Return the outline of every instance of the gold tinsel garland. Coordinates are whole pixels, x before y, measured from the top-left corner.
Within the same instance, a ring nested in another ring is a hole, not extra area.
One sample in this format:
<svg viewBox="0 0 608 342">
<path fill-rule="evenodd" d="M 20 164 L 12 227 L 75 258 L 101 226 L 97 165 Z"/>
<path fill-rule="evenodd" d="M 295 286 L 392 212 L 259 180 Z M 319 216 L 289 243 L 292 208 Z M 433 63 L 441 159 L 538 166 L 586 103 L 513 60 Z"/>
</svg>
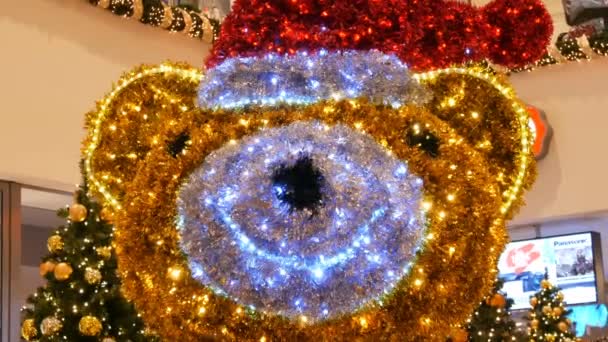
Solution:
<svg viewBox="0 0 608 342">
<path fill-rule="evenodd" d="M 108 206 L 120 209 L 118 198 L 124 193 L 124 185 L 134 177 L 138 164 L 153 146 L 166 143 L 154 138 L 154 134 L 165 121 L 177 122 L 182 113 L 195 108 L 195 99 L 198 85 L 202 76 L 201 71 L 183 64 L 173 64 L 168 63 L 157 66 L 141 66 L 131 71 L 122 78 L 112 92 L 97 104 L 96 110 L 87 114 L 86 121 L 89 134 L 84 142 L 82 152 L 85 157 L 85 170 L 89 177 L 92 187 L 101 193 Z M 107 152 L 99 155 L 98 150 Z M 113 139 L 102 139 L 109 136 Z"/>
<path fill-rule="evenodd" d="M 445 121 L 470 144 L 483 154 L 492 173 L 497 176 L 504 203 L 503 210 L 506 219 L 510 219 L 524 203 L 521 193 L 529 189 L 536 177 L 535 169 L 528 166 L 533 163 L 531 149 L 531 136 L 528 131 L 528 122 L 529 118 L 524 105 L 515 99 L 514 92 L 501 77 L 490 75 L 474 69 L 455 69 L 438 71 L 416 75 L 422 82 L 432 90 L 434 97 L 427 106 L 433 114 Z"/>
<path fill-rule="evenodd" d="M 146 322 L 166 339 L 188 341 L 213 336 L 228 340 L 282 340 L 319 338 L 351 340 L 362 337 L 373 340 L 398 339 L 442 339 L 449 331 L 450 325 L 461 322 L 488 290 L 496 275 L 495 265 L 506 241 L 504 220 L 520 202 L 522 191 L 529 186 L 533 167 L 526 114 L 508 87 L 492 77 L 470 69 L 456 69 L 419 75 L 419 79 L 431 88 L 435 96 L 427 108 L 405 107 L 397 110 L 360 101 L 327 102 L 303 107 L 250 108 L 242 112 L 215 112 L 193 109 L 193 99 L 201 73 L 185 66 L 167 64 L 159 67 L 142 67 L 126 76 L 115 90 L 88 117 L 90 134 L 84 146 L 85 167 L 92 185 L 116 211 L 116 247 L 125 295 L 136 303 Z M 411 169 L 423 179 L 429 228 L 423 249 L 409 275 L 380 304 L 374 303 L 349 316 L 314 325 L 307 324 L 305 316 L 297 322 L 253 312 L 215 294 L 190 277 L 187 261 L 181 252 L 175 227 L 175 199 L 182 180 L 211 152 L 226 143 L 256 132 L 263 127 L 274 127 L 300 120 L 318 120 L 330 125 L 340 123 L 365 131 L 400 158 L 407 161 Z M 440 157 L 434 158 L 404 142 L 404 132 L 417 127 L 430 131 L 440 139 Z M 185 131 L 191 142 L 185 153 L 175 158 L 167 153 L 166 143 Z"/>
</svg>

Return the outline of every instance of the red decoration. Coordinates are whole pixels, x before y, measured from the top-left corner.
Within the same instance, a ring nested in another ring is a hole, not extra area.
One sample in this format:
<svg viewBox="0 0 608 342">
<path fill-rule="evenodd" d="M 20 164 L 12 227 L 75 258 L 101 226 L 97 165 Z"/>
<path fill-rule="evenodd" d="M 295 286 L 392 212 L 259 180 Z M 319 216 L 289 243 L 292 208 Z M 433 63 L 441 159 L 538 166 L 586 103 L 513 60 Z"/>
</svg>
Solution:
<svg viewBox="0 0 608 342">
<path fill-rule="evenodd" d="M 553 29 L 552 19 L 543 4 L 536 0 L 496 0 L 486 5 L 482 10 L 491 28 L 492 33 L 490 42 L 489 57 L 494 63 L 503 65 L 511 68 L 520 67 L 536 62 L 545 54 Z"/>
<path fill-rule="evenodd" d="M 541 253 L 534 249 L 535 247 L 534 243 L 530 243 L 525 245 L 518 248 L 515 248 L 509 251 L 507 257 L 507 266 L 511 269 L 513 269 L 515 274 L 520 274 L 524 272 L 531 264 L 541 257 Z"/>
<path fill-rule="evenodd" d="M 528 111 L 534 127 L 535 136 L 533 148 L 534 155 L 537 160 L 540 160 L 544 158 L 548 152 L 549 146 L 553 133 L 552 128 L 549 123 L 544 112 L 534 106 L 528 105 Z"/>
<path fill-rule="evenodd" d="M 523 66 L 540 58 L 544 53 L 552 31 L 551 19 L 540 0 L 497 0 L 480 9 L 460 2 L 445 0 L 237 0 L 230 15 L 226 18 L 220 35 L 207 62 L 207 67 L 213 67 L 227 58 L 239 56 L 259 56 L 271 52 L 282 54 L 303 50 L 313 52 L 321 49 L 334 50 L 363 50 L 376 49 L 386 53 L 394 53 L 415 70 L 426 70 L 447 67 L 454 64 L 491 58 L 494 62 L 512 67 Z"/>
</svg>

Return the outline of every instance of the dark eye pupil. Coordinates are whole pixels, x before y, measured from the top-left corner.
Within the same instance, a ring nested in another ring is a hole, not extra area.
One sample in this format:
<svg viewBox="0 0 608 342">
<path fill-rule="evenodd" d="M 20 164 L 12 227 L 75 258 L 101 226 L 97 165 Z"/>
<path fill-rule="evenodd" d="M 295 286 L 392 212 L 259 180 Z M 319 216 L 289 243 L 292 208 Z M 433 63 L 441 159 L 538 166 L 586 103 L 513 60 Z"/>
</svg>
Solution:
<svg viewBox="0 0 608 342">
<path fill-rule="evenodd" d="M 187 133 L 183 132 L 184 133 L 179 134 L 176 138 L 169 142 L 168 141 L 167 147 L 168 151 L 171 156 L 176 157 L 186 149 L 189 139 L 190 141 L 190 137 Z"/>
<path fill-rule="evenodd" d="M 434 134 L 429 131 L 425 129 L 420 130 L 418 129 L 409 129 L 406 135 L 407 144 L 411 147 L 415 147 L 419 148 L 432 157 L 435 158 L 439 155 L 439 140 Z"/>
<path fill-rule="evenodd" d="M 282 164 L 273 172 L 272 179 L 274 190 L 276 195 L 279 200 L 290 207 L 290 210 L 309 210 L 314 214 L 323 201 L 323 188 L 325 184 L 325 180 L 320 170 L 316 168 L 311 157 L 307 156 L 300 156 L 293 165 L 288 165 Z"/>
</svg>

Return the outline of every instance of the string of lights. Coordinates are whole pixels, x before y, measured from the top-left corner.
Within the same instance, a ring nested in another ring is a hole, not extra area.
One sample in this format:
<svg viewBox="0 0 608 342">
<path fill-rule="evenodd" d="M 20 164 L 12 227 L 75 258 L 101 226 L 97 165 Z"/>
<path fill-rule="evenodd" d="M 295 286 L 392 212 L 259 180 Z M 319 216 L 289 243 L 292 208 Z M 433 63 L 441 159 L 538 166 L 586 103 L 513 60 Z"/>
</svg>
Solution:
<svg viewBox="0 0 608 342">
<path fill-rule="evenodd" d="M 182 32 L 194 38 L 200 39 L 208 43 L 212 43 L 216 38 L 219 33 L 219 29 L 220 25 L 219 21 L 210 18 L 189 8 L 176 7 L 172 7 L 165 4 L 160 0 L 88 0 L 90 4 L 103 8 L 117 15 L 136 20 L 142 23 L 163 28 L 171 32 Z"/>
<path fill-rule="evenodd" d="M 171 7 L 158 0 L 88 0 L 92 4 L 109 10 L 114 14 L 138 20 L 143 23 L 163 28 L 172 32 L 185 32 L 190 36 L 210 43 L 217 39 L 220 31 L 220 22 L 188 8 Z M 548 46 L 545 53 L 540 59 L 533 63 L 521 66 L 506 68 L 501 66 L 497 63 L 488 62 L 493 68 L 502 72 L 513 72 L 532 71 L 542 67 L 584 60 L 590 60 L 608 55 L 608 34 L 604 31 L 587 37 L 587 43 L 582 46 L 575 38 L 565 37 L 569 33 L 563 33 L 553 44 Z M 468 53 L 467 58 L 475 58 L 475 54 Z M 527 41 L 527 50 L 533 42 Z"/>
</svg>

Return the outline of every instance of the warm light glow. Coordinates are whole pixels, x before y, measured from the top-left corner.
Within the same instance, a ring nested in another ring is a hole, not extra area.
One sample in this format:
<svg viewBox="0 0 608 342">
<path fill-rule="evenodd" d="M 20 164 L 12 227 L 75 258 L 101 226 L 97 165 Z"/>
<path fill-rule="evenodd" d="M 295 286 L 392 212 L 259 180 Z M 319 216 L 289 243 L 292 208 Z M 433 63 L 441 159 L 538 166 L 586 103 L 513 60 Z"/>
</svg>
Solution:
<svg viewBox="0 0 608 342">
<path fill-rule="evenodd" d="M 502 214 L 508 213 L 514 201 L 521 196 L 522 187 L 519 185 L 522 184 L 528 173 L 530 165 L 533 161 L 528 157 L 531 153 L 531 133 L 528 126 L 529 120 L 528 110 L 518 101 L 512 89 L 501 84 L 495 76 L 480 72 L 473 69 L 459 68 L 450 68 L 448 69 L 438 70 L 414 75 L 414 77 L 420 80 L 434 79 L 442 74 L 451 73 L 456 73 L 470 76 L 486 80 L 511 101 L 512 106 L 514 110 L 518 115 L 519 130 L 521 134 L 520 144 L 521 148 L 521 152 L 518 157 L 518 171 L 513 185 L 505 192 L 503 205 L 500 210 Z"/>
<path fill-rule="evenodd" d="M 183 272 L 181 268 L 177 267 L 172 267 L 174 268 L 169 268 L 168 272 L 168 276 L 174 281 L 178 281 L 181 279 Z"/>
<path fill-rule="evenodd" d="M 102 181 L 98 180 L 95 174 L 92 164 L 92 159 L 100 140 L 101 127 L 104 123 L 113 102 L 120 93 L 132 84 L 146 77 L 157 74 L 171 74 L 198 82 L 202 77 L 202 73 L 199 69 L 178 67 L 168 64 L 162 64 L 157 67 L 149 68 L 137 73 L 129 75 L 129 77 L 122 79 L 112 92 L 106 96 L 99 107 L 100 110 L 96 113 L 96 118 L 93 120 L 94 126 L 90 131 L 90 142 L 85 151 L 84 167 L 90 182 L 103 196 L 110 205 L 116 209 L 121 209 L 122 207 L 115 195 L 110 192 Z M 136 107 L 137 112 L 141 110 L 141 107 Z M 110 157 L 115 160 L 115 154 Z M 134 158 L 138 156 L 133 154 Z M 133 156 L 129 155 L 130 159 Z"/>
</svg>

